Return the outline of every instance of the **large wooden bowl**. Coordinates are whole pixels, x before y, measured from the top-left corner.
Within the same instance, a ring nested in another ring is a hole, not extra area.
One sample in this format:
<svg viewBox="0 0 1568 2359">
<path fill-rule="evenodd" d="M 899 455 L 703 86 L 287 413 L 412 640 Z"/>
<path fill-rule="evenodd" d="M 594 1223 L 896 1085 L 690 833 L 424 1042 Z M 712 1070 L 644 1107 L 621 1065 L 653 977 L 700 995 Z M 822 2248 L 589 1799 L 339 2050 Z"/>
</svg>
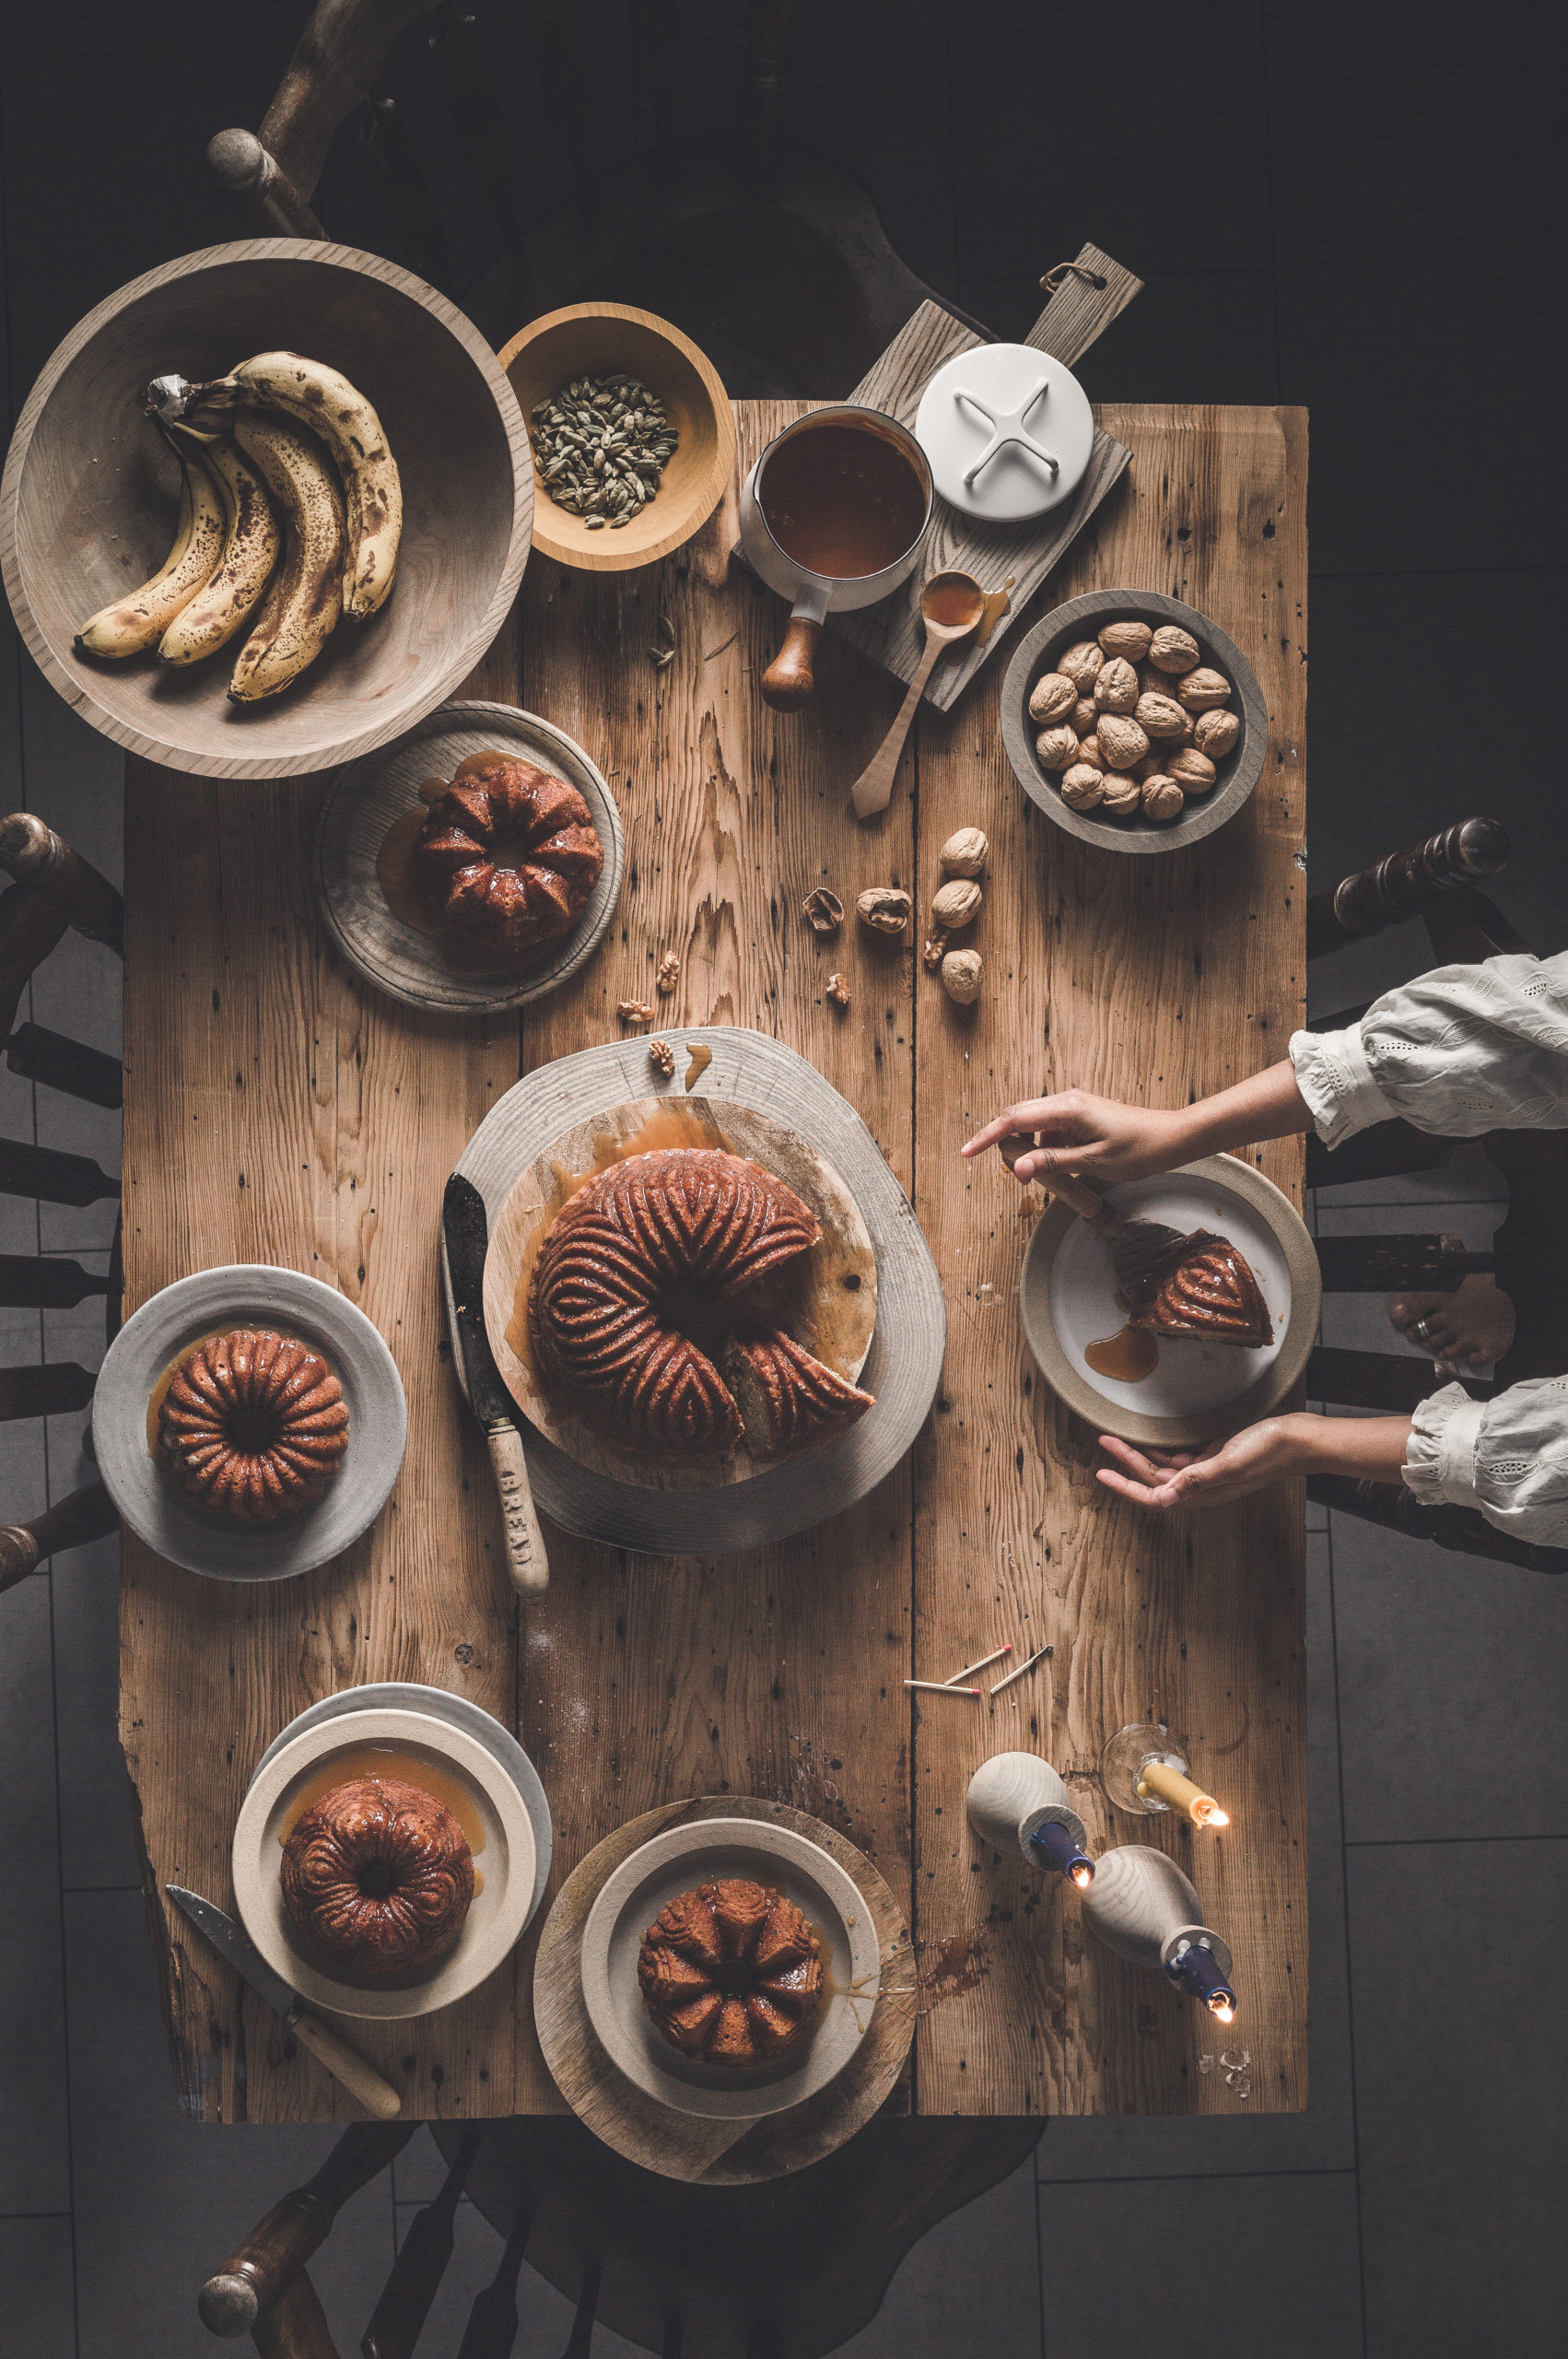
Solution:
<svg viewBox="0 0 1568 2359">
<path fill-rule="evenodd" d="M 735 433 L 731 403 L 716 370 L 699 347 L 670 323 L 630 306 L 586 302 L 554 311 L 533 322 L 503 347 L 499 359 L 530 425 L 534 405 L 579 376 L 629 370 L 661 399 L 679 433 L 679 446 L 664 470 L 658 495 L 625 527 L 590 530 L 585 520 L 556 505 L 541 488 L 536 503 L 533 537 L 539 549 L 564 564 L 590 570 L 626 570 L 647 565 L 685 545 L 716 510 L 734 470 Z"/>
<path fill-rule="evenodd" d="M 19 629 L 42 671 L 65 699 L 114 742 L 174 769 L 228 779 L 288 776 L 329 768 L 388 744 L 450 696 L 491 643 L 512 602 L 529 550 L 533 485 L 521 416 L 499 364 L 472 324 L 439 293 L 390 262 L 326 242 L 274 239 L 212 247 L 161 266 L 112 295 L 79 323 L 49 360 L 21 413 L 0 487 L 0 564 Z M 178 470 L 142 403 L 150 378 L 175 370 L 197 381 L 221 374 L 253 352 L 291 347 L 340 369 L 377 406 L 402 475 L 406 513 L 395 590 L 380 614 L 361 624 L 342 623 L 316 663 L 284 695 L 247 710 L 228 703 L 227 657 L 170 674 L 149 654 L 112 663 L 77 653 L 73 636 L 89 615 L 155 571 L 173 538 Z"/>
</svg>

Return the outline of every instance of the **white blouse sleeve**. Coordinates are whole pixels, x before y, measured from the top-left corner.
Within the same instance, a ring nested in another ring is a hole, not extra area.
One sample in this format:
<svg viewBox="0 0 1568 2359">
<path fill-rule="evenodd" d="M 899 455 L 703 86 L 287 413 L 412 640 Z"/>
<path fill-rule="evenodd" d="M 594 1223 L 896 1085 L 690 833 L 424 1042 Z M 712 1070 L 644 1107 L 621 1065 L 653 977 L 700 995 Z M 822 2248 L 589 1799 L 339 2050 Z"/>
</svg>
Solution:
<svg viewBox="0 0 1568 2359">
<path fill-rule="evenodd" d="M 1288 1044 L 1298 1086 L 1319 1134 L 1331 1148 L 1363 1129 L 1398 1116 L 1430 1133 L 1469 1138 L 1493 1130 L 1568 1128 L 1568 955 L 1567 951 L 1547 960 L 1512 953 L 1478 964 L 1439 968 L 1381 997 L 1356 1026 L 1330 1034 L 1295 1033 Z"/>
<path fill-rule="evenodd" d="M 1486 1402 L 1472 1401 L 1458 1383 L 1450 1384 L 1419 1405 L 1414 1414 L 1403 1473 L 1406 1484 L 1424 1505 L 1449 1503 L 1480 1509 L 1489 1523 L 1533 1543 L 1568 1547 L 1568 1377 L 1520 1381 Z"/>
</svg>

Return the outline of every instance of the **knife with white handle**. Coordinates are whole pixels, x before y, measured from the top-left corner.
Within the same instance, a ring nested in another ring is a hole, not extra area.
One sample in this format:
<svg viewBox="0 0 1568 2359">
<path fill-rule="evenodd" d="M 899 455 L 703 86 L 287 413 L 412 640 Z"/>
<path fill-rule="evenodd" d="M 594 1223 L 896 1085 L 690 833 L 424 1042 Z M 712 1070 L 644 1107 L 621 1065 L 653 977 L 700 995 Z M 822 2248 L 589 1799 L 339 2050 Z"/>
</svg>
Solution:
<svg viewBox="0 0 1568 2359">
<path fill-rule="evenodd" d="M 306 2011 L 298 1994 L 268 1966 L 244 1930 L 214 1903 L 170 1882 L 164 1887 L 169 1896 L 216 1952 L 229 1963 L 254 1991 L 277 2013 L 298 2043 L 311 2053 L 329 2073 L 379 2119 L 390 2119 L 401 2113 L 401 2096 L 335 2031 Z"/>
<path fill-rule="evenodd" d="M 483 1306 L 484 1270 L 488 1245 L 486 1207 L 477 1188 L 462 1173 L 451 1174 L 443 1198 L 442 1228 L 450 1288 L 449 1310 L 462 1390 L 472 1412 L 485 1433 L 502 1512 L 509 1575 L 516 1589 L 522 1593 L 543 1590 L 548 1584 L 548 1560 L 533 1499 L 521 1436 L 497 1367 L 485 1324 Z"/>
</svg>

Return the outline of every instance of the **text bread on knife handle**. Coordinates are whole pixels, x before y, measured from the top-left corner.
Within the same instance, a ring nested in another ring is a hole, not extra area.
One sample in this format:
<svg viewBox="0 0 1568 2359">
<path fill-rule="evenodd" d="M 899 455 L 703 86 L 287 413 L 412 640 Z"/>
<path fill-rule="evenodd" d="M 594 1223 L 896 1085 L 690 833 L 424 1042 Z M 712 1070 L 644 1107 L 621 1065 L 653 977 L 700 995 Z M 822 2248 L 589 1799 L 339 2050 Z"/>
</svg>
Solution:
<svg viewBox="0 0 1568 2359">
<path fill-rule="evenodd" d="M 515 1589 L 523 1595 L 542 1590 L 548 1585 L 548 1559 L 533 1500 L 523 1444 L 485 1327 L 483 1307 L 484 1269 L 488 1245 L 488 1217 L 482 1194 L 462 1173 L 454 1172 L 447 1181 L 442 1208 L 442 1224 L 453 1314 L 453 1342 L 468 1404 L 485 1433 L 503 1520 L 509 1573 Z"/>
</svg>

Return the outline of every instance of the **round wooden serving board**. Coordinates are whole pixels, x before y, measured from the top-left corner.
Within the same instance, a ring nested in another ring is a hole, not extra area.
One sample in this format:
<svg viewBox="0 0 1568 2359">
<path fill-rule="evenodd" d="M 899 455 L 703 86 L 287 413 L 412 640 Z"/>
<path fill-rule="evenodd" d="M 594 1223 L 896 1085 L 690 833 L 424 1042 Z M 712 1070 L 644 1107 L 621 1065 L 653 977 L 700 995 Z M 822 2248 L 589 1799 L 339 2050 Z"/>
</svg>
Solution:
<svg viewBox="0 0 1568 2359">
<path fill-rule="evenodd" d="M 351 766 L 336 779 L 322 807 L 313 848 L 312 873 L 317 895 L 330 931 L 345 957 L 377 988 L 416 1007 L 453 1014 L 498 1012 L 527 1004 L 558 990 L 586 964 L 613 921 L 626 866 L 626 842 L 620 815 L 606 780 L 581 746 L 563 731 L 532 713 L 501 704 L 468 700 L 446 704 L 414 728 L 392 750 Z M 422 808 L 419 787 L 432 777 L 450 780 L 462 760 L 492 750 L 520 757 L 574 786 L 584 797 L 603 849 L 603 867 L 588 906 L 578 924 L 521 975 L 461 973 L 447 965 L 439 934 L 410 923 L 391 907 L 378 874 L 379 857 L 391 827 Z"/>
<path fill-rule="evenodd" d="M 913 2036 L 916 2005 L 912 1958 L 905 1914 L 878 1870 L 836 1830 L 788 1805 L 727 1794 L 685 1801 L 638 1816 L 603 1841 L 582 1860 L 558 1894 L 543 1931 L 533 1975 L 534 2015 L 544 2058 L 565 2098 L 593 2133 L 632 2162 L 671 2177 L 709 2185 L 746 2185 L 777 2177 L 822 2159 L 856 2133 L 886 2099 L 897 2081 Z M 668 1828 L 708 1819 L 751 1819 L 802 1836 L 846 1870 L 864 1900 L 881 1947 L 883 1988 L 868 2030 L 848 2064 L 825 2086 L 798 2107 L 753 2121 L 700 2118 L 659 2105 L 619 2071 L 596 2037 L 583 2000 L 580 1963 L 583 1929 L 603 1885 L 631 1854 Z"/>
<path fill-rule="evenodd" d="M 765 1545 L 824 1520 L 860 1500 L 903 1459 L 928 1414 L 939 1383 L 945 1339 L 945 1310 L 940 1277 L 913 1211 L 858 1113 L 804 1059 L 769 1037 L 741 1027 L 668 1028 L 677 1071 L 667 1082 L 650 1063 L 646 1036 L 612 1042 L 544 1066 L 506 1093 L 476 1131 L 457 1167 L 483 1195 L 493 1238 L 521 1178 L 581 1125 L 591 1133 L 607 1112 L 638 1103 L 694 1109 L 737 1136 L 746 1109 L 762 1114 L 820 1158 L 851 1197 L 870 1242 L 876 1277 L 875 1327 L 860 1377 L 877 1404 L 850 1428 L 823 1447 L 737 1480 L 695 1490 L 654 1487 L 579 1461 L 525 1419 L 522 1426 L 535 1501 L 541 1513 L 568 1531 L 641 1552 L 709 1556 Z M 692 1049 L 707 1050 L 711 1058 L 694 1094 L 685 1091 Z M 451 1287 L 443 1259 L 442 1278 L 451 1312 Z"/>
<path fill-rule="evenodd" d="M 718 1110 L 708 1100 L 646 1097 L 580 1121 L 520 1174 L 491 1232 L 485 1274 L 485 1318 L 498 1368 L 515 1401 L 534 1426 L 580 1463 L 642 1488 L 692 1491 L 750 1481 L 773 1462 L 741 1447 L 718 1464 L 687 1467 L 620 1448 L 552 1399 L 534 1368 L 526 1319 L 528 1290 L 542 1238 L 582 1178 L 628 1156 L 673 1147 L 727 1151 L 754 1161 L 784 1180 L 817 1216 L 823 1239 L 791 1273 L 782 1320 L 799 1342 L 851 1382 L 858 1380 L 870 1348 L 876 1320 L 876 1262 L 871 1237 L 852 1194 L 822 1152 L 768 1114 L 737 1104 Z"/>
</svg>

